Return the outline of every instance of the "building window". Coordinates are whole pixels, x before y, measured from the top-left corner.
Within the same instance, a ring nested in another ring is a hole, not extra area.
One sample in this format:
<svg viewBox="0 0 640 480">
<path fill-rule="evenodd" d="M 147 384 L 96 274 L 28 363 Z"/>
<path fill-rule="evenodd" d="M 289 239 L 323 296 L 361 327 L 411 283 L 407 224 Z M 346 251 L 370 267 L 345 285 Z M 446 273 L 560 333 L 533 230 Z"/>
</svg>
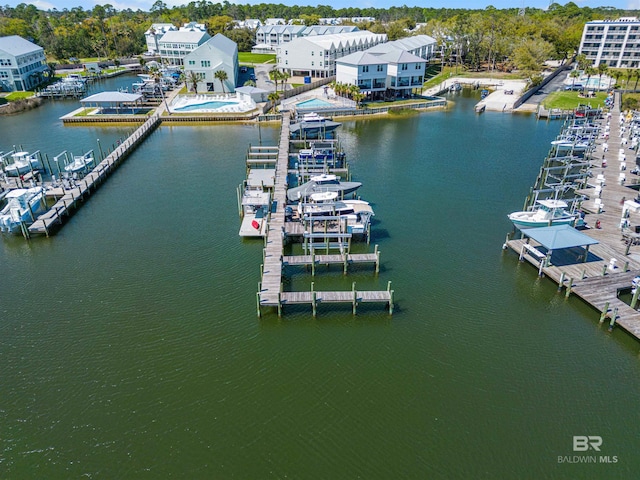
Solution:
<svg viewBox="0 0 640 480">
<path fill-rule="evenodd" d="M 314 51 L 311 51 L 311 56 L 314 56 Z"/>
<path fill-rule="evenodd" d="M 421 70 L 421 64 L 416 64 L 415 67 L 416 70 Z"/>
<path fill-rule="evenodd" d="M 311 65 L 312 66 L 314 66 L 314 62 L 312 60 Z"/>
<path fill-rule="evenodd" d="M 364 65 L 363 67 L 362 65 L 362 71 L 363 73 L 367 73 L 369 71 L 369 67 L 368 65 Z"/>
<path fill-rule="evenodd" d="M 189 60 L 188 63 L 190 65 L 195 65 L 195 61 L 193 60 Z"/>
<path fill-rule="evenodd" d="M 4 71 L 0 71 L 0 78 L 9 78 L 8 72 Z"/>
<path fill-rule="evenodd" d="M 377 70 L 378 72 L 382 72 L 383 70 L 383 65 L 377 65 Z"/>
<path fill-rule="evenodd" d="M 201 63 L 201 67 L 205 68 L 210 67 L 211 63 L 209 60 L 202 60 Z"/>
<path fill-rule="evenodd" d="M 408 69 L 408 64 L 404 63 L 406 64 L 401 64 L 401 70 L 403 70 L 403 71 Z"/>
</svg>

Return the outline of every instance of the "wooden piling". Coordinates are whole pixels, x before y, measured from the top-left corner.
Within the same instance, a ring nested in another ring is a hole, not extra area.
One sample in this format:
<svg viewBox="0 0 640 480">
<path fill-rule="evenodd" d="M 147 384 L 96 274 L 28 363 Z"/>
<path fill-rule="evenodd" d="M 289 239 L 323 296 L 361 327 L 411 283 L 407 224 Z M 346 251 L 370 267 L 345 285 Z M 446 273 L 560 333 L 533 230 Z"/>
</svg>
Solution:
<svg viewBox="0 0 640 480">
<path fill-rule="evenodd" d="M 604 319 L 605 319 L 609 309 L 609 302 L 606 302 L 604 307 L 601 313 L 600 320 L 599 318 L 599 322 L 601 325 L 604 321 Z"/>
</svg>

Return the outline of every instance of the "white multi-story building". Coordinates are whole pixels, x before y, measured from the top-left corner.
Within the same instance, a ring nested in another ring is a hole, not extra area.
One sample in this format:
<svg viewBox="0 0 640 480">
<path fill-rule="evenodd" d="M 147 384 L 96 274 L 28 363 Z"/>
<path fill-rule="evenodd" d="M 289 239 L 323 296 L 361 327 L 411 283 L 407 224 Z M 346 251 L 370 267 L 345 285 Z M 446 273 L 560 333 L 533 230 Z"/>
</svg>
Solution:
<svg viewBox="0 0 640 480">
<path fill-rule="evenodd" d="M 285 71 L 293 75 L 301 75 L 325 78 L 336 74 L 336 60 L 352 53 L 366 50 L 374 46 L 387 41 L 387 34 L 376 34 L 366 31 L 357 31 L 353 32 L 325 35 L 319 35 L 297 38 L 288 43 L 277 46 L 277 65 L 280 70 Z"/>
<path fill-rule="evenodd" d="M 369 49 L 369 53 L 387 53 L 393 50 L 408 52 L 409 53 L 426 60 L 431 60 L 435 55 L 435 50 L 438 42 L 432 37 L 425 35 L 416 35 L 385 43 L 385 44 L 376 46 Z"/>
<path fill-rule="evenodd" d="M 291 41 L 297 38 L 318 35 L 323 35 L 343 33 L 358 31 L 358 27 L 352 26 L 341 26 L 315 25 L 306 27 L 302 25 L 265 25 L 257 29 L 256 34 L 256 45 L 253 50 L 263 52 L 269 51 L 275 52 L 277 46 Z"/>
<path fill-rule="evenodd" d="M 340 83 L 359 85 L 361 92 L 366 94 L 373 99 L 382 97 L 384 92 L 390 91 L 384 95 L 391 93 L 393 97 L 402 97 L 410 95 L 413 89 L 422 88 L 427 60 L 404 50 L 400 50 L 388 44 L 383 44 L 363 52 L 354 53 L 336 60 L 337 68 L 336 81 Z"/>
<path fill-rule="evenodd" d="M 35 44 L 16 35 L 0 37 L 0 91 L 28 91 L 38 86 L 43 80 L 43 74 L 48 68 L 43 48 Z"/>
<path fill-rule="evenodd" d="M 190 72 L 195 72 L 199 79 L 198 86 L 198 91 L 205 91 L 209 92 L 218 91 L 222 92 L 223 88 L 219 80 L 215 77 L 215 73 L 220 70 L 226 71 L 227 79 L 224 83 L 224 92 L 229 93 L 234 92 L 237 84 L 239 68 L 238 61 L 238 49 L 236 43 L 221 34 L 216 35 L 186 55 L 184 59 L 184 65 L 187 82 L 189 85 Z"/>
<path fill-rule="evenodd" d="M 640 64 L 640 22 L 637 17 L 623 17 L 616 20 L 600 20 L 587 22 L 584 27 L 579 52 L 584 55 L 595 66 L 604 63 L 611 68 L 638 68 Z"/>
<path fill-rule="evenodd" d="M 176 31 L 169 31 L 165 33 L 159 41 L 159 53 L 162 60 L 172 65 L 182 65 L 186 55 L 194 50 L 212 37 L 206 32 L 206 27 L 202 24 L 190 23 L 185 25 Z"/>
<path fill-rule="evenodd" d="M 145 33 L 145 37 L 147 48 L 147 52 L 154 54 L 158 54 L 160 49 L 159 42 L 167 31 L 177 31 L 178 29 L 176 26 L 170 23 L 154 23 Z"/>
</svg>

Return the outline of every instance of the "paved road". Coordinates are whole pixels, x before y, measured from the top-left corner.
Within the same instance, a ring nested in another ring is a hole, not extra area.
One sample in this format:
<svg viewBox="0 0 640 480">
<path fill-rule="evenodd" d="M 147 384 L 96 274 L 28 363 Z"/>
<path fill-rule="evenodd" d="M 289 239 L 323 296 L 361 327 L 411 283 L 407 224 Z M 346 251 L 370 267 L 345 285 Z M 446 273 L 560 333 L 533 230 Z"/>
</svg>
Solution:
<svg viewBox="0 0 640 480">
<path fill-rule="evenodd" d="M 539 104 L 546 98 L 548 94 L 557 91 L 561 91 L 565 88 L 564 81 L 569 70 L 560 73 L 539 91 L 522 104 L 521 109 L 526 109 L 536 111 Z"/>
</svg>

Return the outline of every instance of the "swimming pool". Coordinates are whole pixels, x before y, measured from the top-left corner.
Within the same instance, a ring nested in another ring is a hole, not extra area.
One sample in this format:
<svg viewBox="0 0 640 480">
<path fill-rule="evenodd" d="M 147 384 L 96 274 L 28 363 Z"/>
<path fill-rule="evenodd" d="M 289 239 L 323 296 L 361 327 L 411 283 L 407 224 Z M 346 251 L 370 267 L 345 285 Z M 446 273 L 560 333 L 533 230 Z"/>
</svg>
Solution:
<svg viewBox="0 0 640 480">
<path fill-rule="evenodd" d="M 208 102 L 188 105 L 180 107 L 174 108 L 174 111 L 185 111 L 208 110 L 213 110 L 232 105 L 238 105 L 238 102 L 213 101 Z"/>
<path fill-rule="evenodd" d="M 312 99 L 296 103 L 296 108 L 330 108 L 335 106 L 331 103 L 317 98 Z"/>
</svg>

